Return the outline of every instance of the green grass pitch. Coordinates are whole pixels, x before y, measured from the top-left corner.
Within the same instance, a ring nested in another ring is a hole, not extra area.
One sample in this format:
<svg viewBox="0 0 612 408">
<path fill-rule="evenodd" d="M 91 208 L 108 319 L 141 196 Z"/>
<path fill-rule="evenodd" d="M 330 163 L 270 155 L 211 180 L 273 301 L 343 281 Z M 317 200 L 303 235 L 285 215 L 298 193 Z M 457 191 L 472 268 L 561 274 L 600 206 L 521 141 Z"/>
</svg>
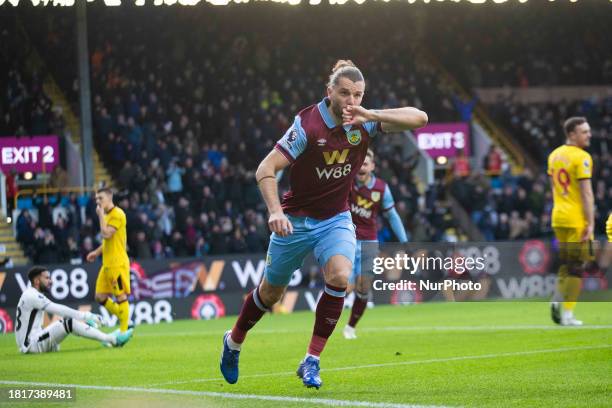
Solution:
<svg viewBox="0 0 612 408">
<path fill-rule="evenodd" d="M 456 407 L 610 407 L 612 399 L 612 303 L 578 303 L 576 314 L 589 325 L 581 328 L 556 327 L 549 319 L 547 302 L 488 302 L 483 303 L 438 303 L 399 307 L 381 306 L 368 310 L 357 329 L 358 340 L 346 341 L 340 333 L 350 313 L 346 309 L 321 358 L 323 386 L 320 390 L 305 389 L 295 375 L 295 370 L 307 347 L 315 315 L 308 312 L 266 316 L 249 335 L 241 353 L 241 377 L 237 385 L 228 385 L 221 379 L 218 367 L 222 333 L 233 324 L 234 317 L 210 321 L 178 321 L 172 324 L 138 326 L 131 342 L 122 349 L 105 349 L 94 342 L 72 336 L 62 343 L 61 352 L 41 355 L 19 355 L 13 335 L 0 336 L 0 381 L 77 384 L 75 403 L 55 403 L 50 405 L 80 407 L 235 407 L 368 406 L 388 407 L 431 406 Z M 18 407 L 49 405 L 38 403 L 18 403 Z M 13 406 L 5 401 L 0 406 Z"/>
</svg>

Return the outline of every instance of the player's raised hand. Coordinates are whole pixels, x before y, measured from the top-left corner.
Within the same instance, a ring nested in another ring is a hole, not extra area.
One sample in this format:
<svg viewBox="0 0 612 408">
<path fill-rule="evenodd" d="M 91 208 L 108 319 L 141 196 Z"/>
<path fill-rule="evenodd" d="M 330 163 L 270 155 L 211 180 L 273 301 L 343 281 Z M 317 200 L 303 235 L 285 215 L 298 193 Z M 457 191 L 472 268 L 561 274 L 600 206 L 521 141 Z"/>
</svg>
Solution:
<svg viewBox="0 0 612 408">
<path fill-rule="evenodd" d="M 269 218 L 268 225 L 271 231 L 276 233 L 282 237 L 285 237 L 293 233 L 293 227 L 291 223 L 283 212 L 279 211 L 280 212 L 271 213 Z"/>
<path fill-rule="evenodd" d="M 349 105 L 343 109 L 342 119 L 343 125 L 360 125 L 370 120 L 369 110 L 361 106 L 353 105 Z"/>
<path fill-rule="evenodd" d="M 104 211 L 100 205 L 97 205 L 96 208 L 96 212 L 98 216 L 99 217 L 103 217 L 104 215 Z"/>
</svg>

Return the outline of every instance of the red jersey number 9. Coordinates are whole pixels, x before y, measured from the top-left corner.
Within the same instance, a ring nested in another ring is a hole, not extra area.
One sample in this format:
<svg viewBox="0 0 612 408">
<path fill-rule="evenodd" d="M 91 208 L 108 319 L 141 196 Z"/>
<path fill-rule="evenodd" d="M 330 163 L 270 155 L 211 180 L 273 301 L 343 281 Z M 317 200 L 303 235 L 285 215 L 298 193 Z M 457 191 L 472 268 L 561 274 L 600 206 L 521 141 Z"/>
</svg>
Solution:
<svg viewBox="0 0 612 408">
<path fill-rule="evenodd" d="M 563 189 L 562 194 L 563 195 L 567 195 L 570 184 L 570 176 L 568 172 L 565 168 L 561 168 L 556 172 L 553 173 L 553 181 L 554 183 L 559 185 Z"/>
</svg>

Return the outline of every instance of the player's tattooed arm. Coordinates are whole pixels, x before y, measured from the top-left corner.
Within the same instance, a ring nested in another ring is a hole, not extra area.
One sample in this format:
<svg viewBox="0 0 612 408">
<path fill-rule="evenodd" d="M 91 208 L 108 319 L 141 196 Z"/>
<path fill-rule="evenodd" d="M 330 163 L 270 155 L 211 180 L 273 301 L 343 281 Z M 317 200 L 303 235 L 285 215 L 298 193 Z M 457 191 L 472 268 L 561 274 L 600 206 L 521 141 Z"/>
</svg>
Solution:
<svg viewBox="0 0 612 408">
<path fill-rule="evenodd" d="M 290 164 L 287 158 L 276 150 L 272 150 L 260 164 L 256 172 L 256 179 L 270 215 L 268 223 L 270 230 L 282 236 L 287 236 L 293 232 L 292 226 L 282 209 L 278 193 L 278 186 L 276 178 L 276 174 L 284 169 Z"/>
<path fill-rule="evenodd" d="M 416 108 L 410 107 L 405 107 L 392 109 L 378 110 L 370 110 L 361 106 L 349 105 L 343 111 L 343 124 L 358 125 L 373 121 L 381 123 L 382 130 L 385 132 L 396 132 L 415 129 L 425 126 L 428 121 L 428 117 L 426 113 Z"/>
</svg>

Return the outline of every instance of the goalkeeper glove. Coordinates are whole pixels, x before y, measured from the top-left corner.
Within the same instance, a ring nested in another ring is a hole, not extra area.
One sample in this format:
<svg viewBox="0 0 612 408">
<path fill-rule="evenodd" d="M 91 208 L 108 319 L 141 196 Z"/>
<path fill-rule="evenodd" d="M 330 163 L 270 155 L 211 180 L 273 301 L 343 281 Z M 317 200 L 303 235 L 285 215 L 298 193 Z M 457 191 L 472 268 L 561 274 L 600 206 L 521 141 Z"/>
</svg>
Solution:
<svg viewBox="0 0 612 408">
<path fill-rule="evenodd" d="M 90 326 L 96 328 L 98 328 L 103 325 L 103 319 L 101 315 L 96 314 L 88 312 L 86 312 L 85 315 L 85 323 Z"/>
</svg>

